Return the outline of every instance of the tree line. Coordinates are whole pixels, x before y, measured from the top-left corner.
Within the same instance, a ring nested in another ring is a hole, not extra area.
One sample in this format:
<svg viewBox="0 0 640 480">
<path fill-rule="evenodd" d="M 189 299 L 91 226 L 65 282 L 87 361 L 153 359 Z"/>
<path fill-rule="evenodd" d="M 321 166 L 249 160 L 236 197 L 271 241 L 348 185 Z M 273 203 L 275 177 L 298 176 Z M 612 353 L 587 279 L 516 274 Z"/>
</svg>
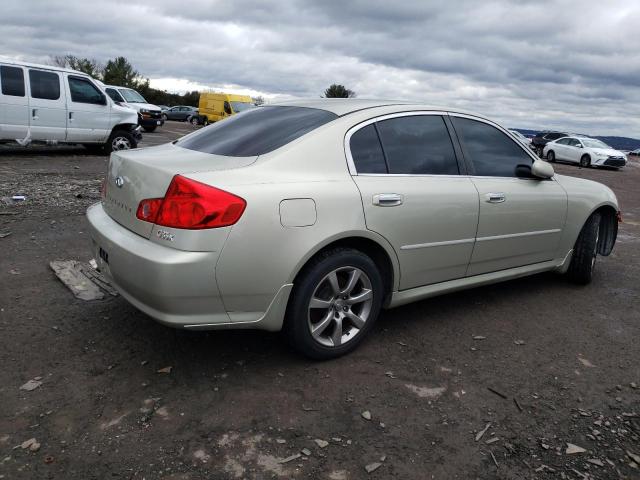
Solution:
<svg viewBox="0 0 640 480">
<path fill-rule="evenodd" d="M 199 91 L 193 91 L 182 94 L 172 93 L 151 87 L 149 79 L 142 76 L 125 57 L 121 56 L 108 60 L 104 65 L 93 59 L 78 57 L 71 55 L 51 56 L 51 63 L 57 66 L 77 70 L 87 74 L 99 80 L 108 85 L 116 85 L 131 88 L 141 93 L 149 103 L 157 105 L 187 105 L 197 107 L 199 100 Z M 324 98 L 351 98 L 356 96 L 355 92 L 340 84 L 333 84 L 324 91 Z M 264 99 L 260 96 L 253 99 L 256 104 L 264 104 Z"/>
</svg>

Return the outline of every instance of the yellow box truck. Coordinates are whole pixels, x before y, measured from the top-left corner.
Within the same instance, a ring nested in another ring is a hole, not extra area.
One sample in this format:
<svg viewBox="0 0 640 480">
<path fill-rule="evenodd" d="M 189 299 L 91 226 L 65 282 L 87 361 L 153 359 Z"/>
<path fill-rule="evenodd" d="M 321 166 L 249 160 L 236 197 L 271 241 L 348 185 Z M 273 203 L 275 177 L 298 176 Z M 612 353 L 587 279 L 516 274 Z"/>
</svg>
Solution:
<svg viewBox="0 0 640 480">
<path fill-rule="evenodd" d="M 199 100 L 199 116 L 200 122 L 204 125 L 218 121 L 232 115 L 254 107 L 254 105 L 250 96 L 221 93 L 215 93 L 201 92 Z"/>
</svg>

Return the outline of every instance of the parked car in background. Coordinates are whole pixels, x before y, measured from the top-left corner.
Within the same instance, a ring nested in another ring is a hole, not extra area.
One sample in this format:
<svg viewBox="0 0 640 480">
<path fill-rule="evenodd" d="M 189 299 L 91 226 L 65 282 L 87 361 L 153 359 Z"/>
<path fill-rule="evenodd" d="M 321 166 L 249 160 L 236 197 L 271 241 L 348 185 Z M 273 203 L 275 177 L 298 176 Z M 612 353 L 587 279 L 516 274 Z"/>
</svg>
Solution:
<svg viewBox="0 0 640 480">
<path fill-rule="evenodd" d="M 0 142 L 15 142 L 24 146 L 33 142 L 51 144 L 81 144 L 91 149 L 107 151 L 135 148 L 141 137 L 136 111 L 112 101 L 101 88 L 100 82 L 81 72 L 58 67 L 13 61 L 0 61 Z"/>
<path fill-rule="evenodd" d="M 513 129 L 508 130 L 516 137 L 518 141 L 519 141 L 529 148 L 530 148 L 534 150 L 536 149 L 533 147 L 531 138 L 528 138 L 518 131 Z"/>
<path fill-rule="evenodd" d="M 531 140 L 534 149 L 538 154 L 541 158 L 543 155 L 543 150 L 545 145 L 549 142 L 570 135 L 567 133 L 556 131 L 543 131 L 536 134 Z"/>
<path fill-rule="evenodd" d="M 108 85 L 104 86 L 106 92 L 114 101 L 132 108 L 138 112 L 138 122 L 146 132 L 153 132 L 159 126 L 164 125 L 164 120 L 161 115 L 161 111 L 160 107 L 148 103 L 140 93 L 130 88 Z"/>
<path fill-rule="evenodd" d="M 193 117 L 198 115 L 198 109 L 194 107 L 190 106 L 175 106 L 170 108 L 166 111 L 162 113 L 164 119 L 169 120 L 190 121 Z M 196 124 L 198 123 L 196 120 Z"/>
<path fill-rule="evenodd" d="M 159 109 L 160 107 L 161 112 L 165 112 L 165 111 L 169 110 L 170 107 L 165 105 L 158 105 Z"/>
<path fill-rule="evenodd" d="M 449 292 L 546 271 L 565 272 L 573 282 L 585 284 L 591 281 L 596 255 L 610 255 L 616 239 L 619 211 L 616 197 L 608 187 L 593 181 L 553 174 L 553 169 L 495 122 L 473 113 L 406 103 L 353 99 L 314 99 L 253 108 L 167 144 L 138 151 L 113 153 L 110 160 L 102 201 L 88 208 L 87 215 L 97 265 L 129 302 L 166 325 L 187 329 L 246 328 L 284 331 L 292 346 L 312 358 L 333 358 L 353 350 L 371 330 L 381 310 Z"/>
<path fill-rule="evenodd" d="M 629 152 L 629 155 L 640 156 L 640 148 L 633 150 Z"/>
<path fill-rule="evenodd" d="M 250 96 L 237 95 L 222 93 L 215 93 L 201 92 L 199 100 L 199 121 L 204 125 L 218 121 L 232 115 L 255 107 L 254 103 Z"/>
<path fill-rule="evenodd" d="M 626 165 L 627 158 L 625 154 L 612 148 L 600 140 L 584 137 L 573 136 L 571 137 L 567 136 L 547 143 L 543 150 L 543 155 L 549 162 L 553 162 L 557 160 L 566 161 L 579 164 L 583 167 L 596 166 L 603 166 L 620 168 Z"/>
</svg>

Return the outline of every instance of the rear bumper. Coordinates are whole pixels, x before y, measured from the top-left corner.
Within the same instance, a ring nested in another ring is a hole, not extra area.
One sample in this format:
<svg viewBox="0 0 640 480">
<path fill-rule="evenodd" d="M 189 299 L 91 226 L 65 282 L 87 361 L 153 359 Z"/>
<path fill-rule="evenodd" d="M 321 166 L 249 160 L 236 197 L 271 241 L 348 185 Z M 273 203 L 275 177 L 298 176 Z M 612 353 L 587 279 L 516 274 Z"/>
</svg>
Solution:
<svg viewBox="0 0 640 480">
<path fill-rule="evenodd" d="M 87 214 L 95 257 L 99 267 L 125 299 L 141 310 L 162 323 L 175 327 L 183 327 L 206 323 L 211 328 L 218 324 L 228 325 L 230 320 L 219 294 L 215 278 L 215 267 L 219 252 L 189 252 L 166 247 L 150 241 L 126 229 L 109 217 L 99 203 L 88 208 Z"/>
</svg>

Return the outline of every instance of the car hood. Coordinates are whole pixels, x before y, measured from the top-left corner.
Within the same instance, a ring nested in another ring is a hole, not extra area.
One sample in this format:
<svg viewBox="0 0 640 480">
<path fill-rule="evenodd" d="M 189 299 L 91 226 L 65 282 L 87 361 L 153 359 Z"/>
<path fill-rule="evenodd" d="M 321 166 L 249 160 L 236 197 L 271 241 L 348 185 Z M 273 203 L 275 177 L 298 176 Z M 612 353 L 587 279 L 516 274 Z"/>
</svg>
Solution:
<svg viewBox="0 0 640 480">
<path fill-rule="evenodd" d="M 623 156 L 625 155 L 621 152 L 617 150 L 609 148 L 591 148 L 590 150 L 595 153 L 598 154 L 612 156 Z"/>
<path fill-rule="evenodd" d="M 144 103 L 131 103 L 127 102 L 126 105 L 127 106 L 136 110 L 136 111 L 140 111 L 142 109 L 150 110 L 154 110 L 161 111 L 160 107 L 157 106 L 152 104 Z"/>
</svg>

